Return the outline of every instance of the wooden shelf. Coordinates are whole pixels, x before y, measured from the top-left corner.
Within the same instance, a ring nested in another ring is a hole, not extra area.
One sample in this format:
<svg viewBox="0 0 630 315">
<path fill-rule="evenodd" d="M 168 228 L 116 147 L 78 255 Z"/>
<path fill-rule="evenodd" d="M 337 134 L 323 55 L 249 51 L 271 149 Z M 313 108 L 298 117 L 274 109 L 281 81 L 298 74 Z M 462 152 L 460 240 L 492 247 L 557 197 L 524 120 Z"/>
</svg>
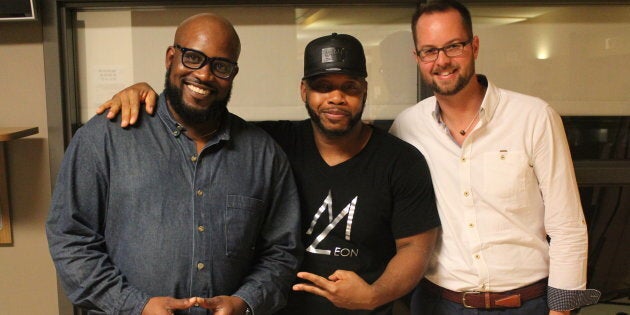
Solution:
<svg viewBox="0 0 630 315">
<path fill-rule="evenodd" d="M 36 134 L 38 133 L 38 127 L 0 127 L 0 141 L 6 141 L 15 140 L 24 137 Z"/>
<path fill-rule="evenodd" d="M 7 170 L 7 162 L 5 146 L 5 142 L 18 139 L 39 133 L 38 127 L 0 127 L 0 245 L 10 245 L 13 243 L 10 217 L 11 217 L 10 212 L 9 191 Z"/>
</svg>

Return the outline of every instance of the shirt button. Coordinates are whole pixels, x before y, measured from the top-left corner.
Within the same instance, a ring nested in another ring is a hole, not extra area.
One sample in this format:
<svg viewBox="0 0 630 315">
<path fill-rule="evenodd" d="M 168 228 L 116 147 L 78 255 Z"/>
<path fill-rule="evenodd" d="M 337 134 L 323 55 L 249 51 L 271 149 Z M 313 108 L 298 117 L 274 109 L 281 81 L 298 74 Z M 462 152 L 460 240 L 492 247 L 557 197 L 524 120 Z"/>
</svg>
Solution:
<svg viewBox="0 0 630 315">
<path fill-rule="evenodd" d="M 205 227 L 203 225 L 199 225 L 201 226 L 197 226 L 199 227 L 197 228 L 199 232 L 203 232 L 205 231 Z"/>
<path fill-rule="evenodd" d="M 197 265 L 197 269 L 200 270 L 204 269 L 205 267 L 206 266 L 202 263 L 200 261 Z"/>
<path fill-rule="evenodd" d="M 202 190 L 197 190 L 196 194 L 198 195 L 196 196 L 203 196 L 203 194 L 204 194 Z"/>
<path fill-rule="evenodd" d="M 464 157 L 462 157 L 461 160 L 461 162 L 466 162 L 466 158 Z"/>
<path fill-rule="evenodd" d="M 500 157 L 501 160 L 505 160 L 505 155 L 502 154 Z"/>
<path fill-rule="evenodd" d="M 468 197 L 469 196 L 469 192 L 467 191 L 465 191 L 464 194 L 465 197 Z"/>
<path fill-rule="evenodd" d="M 472 227 L 473 229 L 474 225 L 473 223 L 469 223 L 468 225 L 471 229 Z"/>
<path fill-rule="evenodd" d="M 191 158 L 191 160 L 192 162 L 196 162 L 197 160 L 197 155 L 193 155 Z"/>
<path fill-rule="evenodd" d="M 480 259 L 480 255 L 479 254 L 475 254 L 477 255 L 474 255 L 475 260 L 476 259 Z"/>
</svg>

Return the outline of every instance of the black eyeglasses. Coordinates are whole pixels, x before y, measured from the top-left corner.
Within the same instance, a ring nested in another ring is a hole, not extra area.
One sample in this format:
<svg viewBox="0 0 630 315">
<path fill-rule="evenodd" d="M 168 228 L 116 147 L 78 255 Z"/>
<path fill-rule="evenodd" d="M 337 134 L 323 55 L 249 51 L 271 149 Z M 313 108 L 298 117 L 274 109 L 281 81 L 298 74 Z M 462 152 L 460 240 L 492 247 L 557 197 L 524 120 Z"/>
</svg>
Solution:
<svg viewBox="0 0 630 315">
<path fill-rule="evenodd" d="M 220 57 L 209 57 L 197 50 L 186 48 L 177 44 L 171 47 L 178 49 L 182 52 L 181 62 L 184 66 L 191 69 L 201 69 L 206 63 L 210 64 L 211 73 L 217 77 L 225 79 L 232 77 L 238 68 L 237 63 L 228 59 Z"/>
<path fill-rule="evenodd" d="M 439 51 L 443 51 L 446 56 L 450 57 L 454 57 L 459 56 L 463 54 L 464 47 L 472 42 L 472 38 L 468 40 L 463 42 L 458 42 L 450 44 L 440 48 L 433 47 L 425 48 L 416 51 L 416 55 L 423 61 L 429 62 L 437 60 L 439 55 Z"/>
</svg>

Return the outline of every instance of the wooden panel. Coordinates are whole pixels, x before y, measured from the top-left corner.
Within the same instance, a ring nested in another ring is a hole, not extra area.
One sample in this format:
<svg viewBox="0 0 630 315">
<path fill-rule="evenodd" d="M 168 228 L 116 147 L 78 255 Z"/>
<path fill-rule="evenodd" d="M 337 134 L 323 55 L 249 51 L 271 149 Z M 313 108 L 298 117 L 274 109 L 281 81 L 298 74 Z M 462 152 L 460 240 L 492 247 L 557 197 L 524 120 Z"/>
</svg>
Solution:
<svg viewBox="0 0 630 315">
<path fill-rule="evenodd" d="M 0 245 L 7 245 L 12 244 L 12 235 L 10 217 L 10 207 L 8 189 L 8 181 L 6 164 L 5 142 L 0 142 Z"/>
<path fill-rule="evenodd" d="M 12 238 L 10 207 L 10 200 L 8 182 L 8 173 L 6 147 L 6 141 L 14 140 L 38 133 L 38 127 L 0 127 L 0 246 L 5 245 L 10 245 L 13 243 Z"/>
</svg>

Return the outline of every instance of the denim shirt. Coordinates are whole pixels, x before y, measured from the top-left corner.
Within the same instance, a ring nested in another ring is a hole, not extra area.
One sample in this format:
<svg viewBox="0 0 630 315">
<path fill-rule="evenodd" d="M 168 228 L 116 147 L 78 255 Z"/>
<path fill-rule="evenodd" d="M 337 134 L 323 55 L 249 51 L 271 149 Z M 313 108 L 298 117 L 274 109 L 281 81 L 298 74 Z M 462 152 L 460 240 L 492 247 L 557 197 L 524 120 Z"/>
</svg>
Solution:
<svg viewBox="0 0 630 315">
<path fill-rule="evenodd" d="M 299 237 L 299 200 L 286 156 L 265 132 L 229 113 L 222 127 L 198 155 L 194 142 L 185 135 L 183 128 L 171 117 L 165 102 L 164 95 L 160 95 L 156 116 L 144 115 L 137 126 L 125 129 L 101 116 L 96 116 L 78 130 L 66 152 L 58 177 L 47 222 L 47 234 L 51 253 L 63 288 L 73 303 L 90 310 L 90 314 L 139 314 L 151 296 L 170 296 L 178 298 L 234 295 L 242 298 L 256 314 L 269 314 L 283 306 L 295 276 L 302 249 Z M 205 309 L 194 307 L 175 314 L 211 314 Z"/>
</svg>

